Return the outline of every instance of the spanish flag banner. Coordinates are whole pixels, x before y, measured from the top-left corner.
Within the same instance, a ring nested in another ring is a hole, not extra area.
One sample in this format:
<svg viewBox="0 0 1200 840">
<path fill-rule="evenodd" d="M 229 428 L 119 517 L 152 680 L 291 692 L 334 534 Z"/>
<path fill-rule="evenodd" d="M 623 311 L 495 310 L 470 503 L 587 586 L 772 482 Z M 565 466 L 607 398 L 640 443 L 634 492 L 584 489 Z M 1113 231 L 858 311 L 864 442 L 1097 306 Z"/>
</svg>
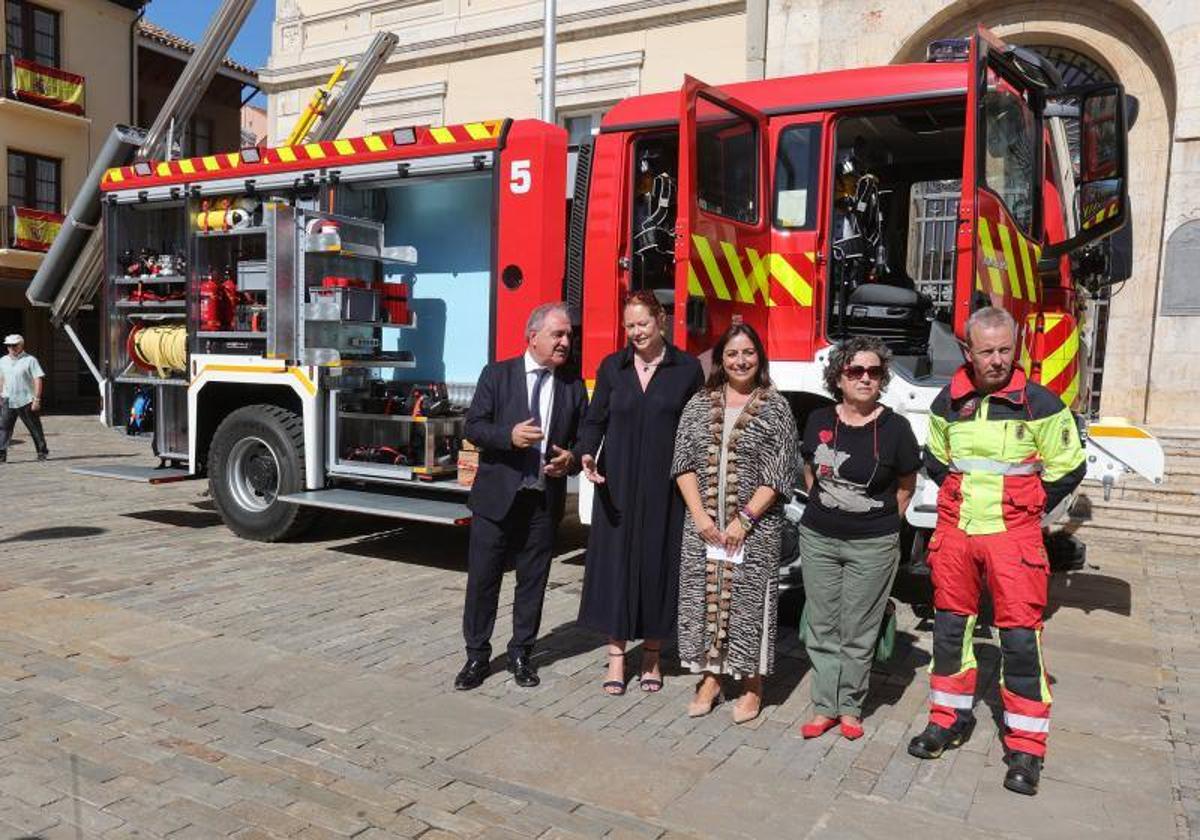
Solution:
<svg viewBox="0 0 1200 840">
<path fill-rule="evenodd" d="M 25 59 L 12 58 L 11 65 L 10 90 L 14 98 L 44 107 L 72 114 L 84 115 L 85 77 L 53 68 L 44 66 Z"/>
<path fill-rule="evenodd" d="M 14 215 L 13 226 L 13 246 L 19 249 L 47 252 L 59 232 L 65 217 L 60 214 L 15 207 L 11 209 Z"/>
</svg>

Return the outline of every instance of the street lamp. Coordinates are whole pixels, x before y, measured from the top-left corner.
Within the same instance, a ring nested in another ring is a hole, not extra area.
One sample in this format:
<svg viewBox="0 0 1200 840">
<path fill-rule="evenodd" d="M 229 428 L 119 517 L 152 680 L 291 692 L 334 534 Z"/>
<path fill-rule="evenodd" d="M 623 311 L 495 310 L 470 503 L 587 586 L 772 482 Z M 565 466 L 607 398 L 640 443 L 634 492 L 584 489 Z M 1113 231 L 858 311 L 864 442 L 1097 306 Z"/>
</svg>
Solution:
<svg viewBox="0 0 1200 840">
<path fill-rule="evenodd" d="M 543 51 L 542 94 L 542 120 L 549 123 L 555 123 L 555 87 L 556 65 L 556 0 L 544 0 L 544 28 Z"/>
</svg>

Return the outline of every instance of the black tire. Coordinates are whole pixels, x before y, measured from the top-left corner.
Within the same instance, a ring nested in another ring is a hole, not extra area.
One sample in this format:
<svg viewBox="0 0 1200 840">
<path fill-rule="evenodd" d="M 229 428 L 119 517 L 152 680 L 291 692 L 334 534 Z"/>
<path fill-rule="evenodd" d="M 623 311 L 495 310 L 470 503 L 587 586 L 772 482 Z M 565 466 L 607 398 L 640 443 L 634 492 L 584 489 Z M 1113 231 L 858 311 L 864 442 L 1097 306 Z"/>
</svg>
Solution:
<svg viewBox="0 0 1200 840">
<path fill-rule="evenodd" d="M 217 509 L 226 525 L 240 537 L 257 541 L 274 542 L 297 536 L 312 523 L 312 509 L 278 501 L 278 497 L 303 490 L 305 485 L 303 421 L 298 415 L 279 406 L 260 404 L 242 407 L 230 413 L 215 430 L 209 452 L 208 465 L 210 490 Z"/>
</svg>

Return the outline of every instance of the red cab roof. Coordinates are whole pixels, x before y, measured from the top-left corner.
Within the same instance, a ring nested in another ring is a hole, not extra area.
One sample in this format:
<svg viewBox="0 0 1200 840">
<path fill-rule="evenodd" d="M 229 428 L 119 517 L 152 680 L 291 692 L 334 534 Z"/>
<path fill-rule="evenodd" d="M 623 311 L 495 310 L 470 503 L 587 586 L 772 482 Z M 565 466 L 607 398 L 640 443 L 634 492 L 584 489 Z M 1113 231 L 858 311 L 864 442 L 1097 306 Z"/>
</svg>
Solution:
<svg viewBox="0 0 1200 840">
<path fill-rule="evenodd" d="M 769 114 L 809 111 L 869 104 L 873 102 L 960 95 L 966 93 L 967 67 L 966 63 L 921 63 L 843 70 L 712 86 L 751 107 Z M 679 91 L 671 91 L 628 98 L 614 105 L 602 119 L 601 130 L 608 130 L 678 120 Z"/>
</svg>

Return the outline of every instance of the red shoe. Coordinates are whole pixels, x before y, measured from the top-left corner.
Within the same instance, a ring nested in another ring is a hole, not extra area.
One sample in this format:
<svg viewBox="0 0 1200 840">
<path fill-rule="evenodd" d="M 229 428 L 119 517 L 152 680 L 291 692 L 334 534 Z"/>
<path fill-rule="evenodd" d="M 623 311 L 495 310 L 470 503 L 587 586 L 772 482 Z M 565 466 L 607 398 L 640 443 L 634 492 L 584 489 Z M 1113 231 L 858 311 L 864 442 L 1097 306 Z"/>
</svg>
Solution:
<svg viewBox="0 0 1200 840">
<path fill-rule="evenodd" d="M 818 737 L 838 725 L 838 719 L 828 719 L 822 723 L 810 722 L 802 725 L 800 731 L 801 734 L 804 739 L 810 739 Z"/>
<path fill-rule="evenodd" d="M 860 738 L 864 735 L 864 728 L 860 725 L 845 722 L 841 722 L 840 727 L 841 735 L 848 740 L 856 740 Z"/>
</svg>

